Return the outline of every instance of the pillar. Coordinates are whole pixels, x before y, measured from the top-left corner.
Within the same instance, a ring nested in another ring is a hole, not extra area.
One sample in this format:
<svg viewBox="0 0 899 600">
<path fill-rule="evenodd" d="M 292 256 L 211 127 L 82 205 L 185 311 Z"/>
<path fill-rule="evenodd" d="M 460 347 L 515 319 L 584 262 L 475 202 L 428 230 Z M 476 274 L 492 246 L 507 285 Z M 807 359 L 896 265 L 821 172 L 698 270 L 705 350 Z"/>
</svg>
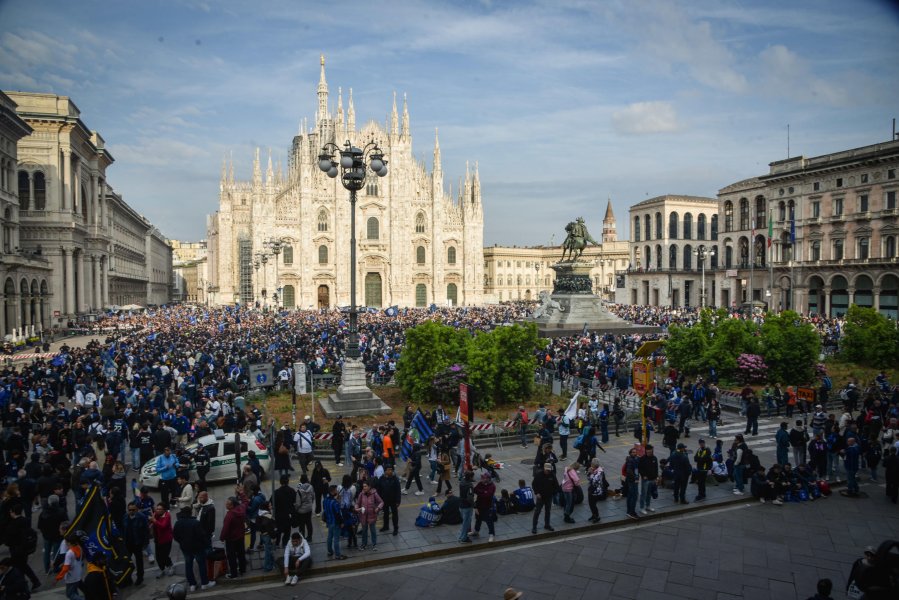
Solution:
<svg viewBox="0 0 899 600">
<path fill-rule="evenodd" d="M 83 251 L 79 251 L 77 261 L 77 272 L 78 276 L 77 289 L 77 301 L 76 312 L 83 312 L 85 309 L 85 280 L 84 257 Z"/>
<path fill-rule="evenodd" d="M 29 188 L 29 210 L 35 210 L 35 206 L 34 189 L 34 172 L 28 172 Z"/>
<path fill-rule="evenodd" d="M 829 318 L 831 310 L 831 290 L 830 286 L 824 286 L 824 294 L 825 298 L 824 305 L 824 316 Z"/>
<path fill-rule="evenodd" d="M 102 279 L 102 298 L 103 306 L 110 304 L 109 291 L 109 278 L 108 274 L 109 266 L 109 257 L 107 255 L 101 259 Z"/>
<path fill-rule="evenodd" d="M 854 300 L 855 288 L 850 287 L 847 289 L 848 295 L 848 304 L 847 309 L 848 311 L 848 306 L 851 306 L 854 302 Z"/>
<path fill-rule="evenodd" d="M 107 222 L 107 214 L 108 200 L 106 195 L 107 191 L 107 185 L 104 179 L 103 181 L 100 182 L 99 199 L 101 216 L 101 226 L 105 226 Z"/>
<path fill-rule="evenodd" d="M 61 175 L 61 179 L 63 186 L 63 205 L 60 209 L 67 209 L 71 211 L 73 206 L 72 193 L 71 160 L 71 150 L 63 148 L 63 160 L 62 164 L 64 172 Z"/>
<path fill-rule="evenodd" d="M 99 213 L 98 208 L 98 175 L 94 174 L 91 174 L 91 180 L 89 212 L 90 223 L 95 224 L 99 224 L 98 213 Z"/>
<path fill-rule="evenodd" d="M 102 256 L 94 256 L 92 259 L 92 279 L 94 291 L 93 294 L 93 305 L 99 309 L 103 308 L 102 292 L 101 287 Z"/>
<path fill-rule="evenodd" d="M 74 265 L 72 249 L 66 248 L 62 249 L 65 265 L 65 285 L 64 308 L 64 314 L 71 315 L 75 313 L 74 276 Z"/>
<path fill-rule="evenodd" d="M 82 178 L 82 162 L 76 155 L 75 159 L 74 180 L 74 193 L 75 201 L 73 205 L 73 213 L 81 214 L 83 202 L 85 201 L 81 194 L 82 184 L 81 186 Z"/>
<path fill-rule="evenodd" d="M 879 299 L 879 295 L 881 291 L 881 288 L 875 285 L 872 290 L 873 308 L 874 310 L 879 312 L 880 308 Z"/>
</svg>

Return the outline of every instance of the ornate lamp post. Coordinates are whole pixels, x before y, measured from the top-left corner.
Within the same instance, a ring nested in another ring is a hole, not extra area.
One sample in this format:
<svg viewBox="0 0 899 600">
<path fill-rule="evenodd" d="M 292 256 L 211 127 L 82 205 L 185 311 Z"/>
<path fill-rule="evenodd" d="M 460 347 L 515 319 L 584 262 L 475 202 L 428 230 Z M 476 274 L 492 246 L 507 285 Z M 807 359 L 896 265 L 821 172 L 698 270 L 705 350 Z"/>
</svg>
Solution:
<svg viewBox="0 0 899 600">
<path fill-rule="evenodd" d="M 286 238 L 270 238 L 263 243 L 270 251 L 274 257 L 275 273 L 275 277 L 274 286 L 280 289 L 279 286 L 279 256 L 284 247 L 289 244 L 289 240 Z M 275 307 L 277 309 L 277 303 Z"/>
<path fill-rule="evenodd" d="M 534 264 L 535 274 L 535 296 L 539 296 L 539 274 L 541 266 L 539 262 L 535 260 Z"/>
<path fill-rule="evenodd" d="M 705 281 L 706 259 L 715 256 L 716 251 L 714 247 L 701 246 L 693 251 L 693 252 L 701 266 L 701 308 L 706 308 L 706 285 Z"/>
<path fill-rule="evenodd" d="M 335 153 L 340 153 L 339 170 L 343 187 L 350 192 L 350 230 L 351 234 L 350 249 L 350 293 L 351 297 L 349 327 L 349 340 L 347 350 L 347 357 L 354 360 L 360 357 L 357 326 L 356 283 L 356 242 L 355 215 L 356 193 L 364 187 L 368 168 L 379 177 L 387 176 L 387 164 L 382 151 L 373 140 L 360 149 L 347 141 L 342 149 L 332 142 L 324 145 L 319 156 L 319 168 L 331 178 L 338 176 L 338 163 L 335 159 Z"/>
<path fill-rule="evenodd" d="M 254 266 L 260 262 L 263 274 L 263 282 L 261 290 L 261 295 L 263 299 L 263 310 L 266 306 L 267 288 L 267 271 L 266 266 L 268 261 L 269 255 L 267 252 L 262 251 L 255 254 L 258 263 L 254 263 Z"/>
<path fill-rule="evenodd" d="M 258 273 L 261 266 L 261 262 L 258 254 L 257 254 L 253 263 L 253 266 L 255 270 L 254 287 L 257 290 L 254 294 L 254 301 L 258 303 Z"/>
</svg>

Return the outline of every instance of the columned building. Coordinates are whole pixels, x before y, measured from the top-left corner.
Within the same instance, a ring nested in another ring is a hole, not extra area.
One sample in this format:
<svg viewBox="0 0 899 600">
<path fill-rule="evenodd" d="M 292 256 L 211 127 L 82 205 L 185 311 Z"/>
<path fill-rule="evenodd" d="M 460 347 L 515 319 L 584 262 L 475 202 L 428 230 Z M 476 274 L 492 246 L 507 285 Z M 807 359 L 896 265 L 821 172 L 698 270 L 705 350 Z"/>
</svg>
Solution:
<svg viewBox="0 0 899 600">
<path fill-rule="evenodd" d="M 214 291 L 207 277 L 207 244 L 205 240 L 197 242 L 184 242 L 172 239 L 173 267 L 173 300 L 188 303 L 206 303 Z"/>
<path fill-rule="evenodd" d="M 344 111 L 344 95 L 339 87 L 336 110 L 329 102 L 329 91 L 322 57 L 316 117 L 311 128 L 304 122 L 290 147 L 286 173 L 274 168 L 270 154 L 265 168 L 256 149 L 250 181 L 235 180 L 233 165 L 223 165 L 220 185 L 219 210 L 208 220 L 208 272 L 215 303 L 269 304 L 277 291 L 283 308 L 332 307 L 350 305 L 350 213 L 349 192 L 319 169 L 319 156 L 325 143 L 342 146 L 347 139 L 362 149 L 370 140 L 378 143 L 390 165 L 386 178 L 372 175 L 357 196 L 355 237 L 357 241 L 356 304 L 366 306 L 476 305 L 483 302 L 483 212 L 478 167 L 467 168 L 456 194 L 445 191 L 440 148 L 435 134 L 432 169 L 414 158 L 408 108 L 404 98 L 400 117 L 395 96 L 387 123 L 370 121 L 358 127 L 351 88 Z M 282 243 L 279 253 L 269 253 L 266 242 L 273 239 Z"/>
<path fill-rule="evenodd" d="M 703 301 L 702 274 L 705 267 L 705 293 L 706 305 L 712 305 L 719 289 L 714 275 L 720 257 L 706 251 L 717 245 L 719 223 L 718 202 L 715 198 L 679 195 L 664 195 L 645 200 L 630 207 L 631 234 L 629 255 L 630 261 L 625 289 L 618 290 L 618 302 L 658 306 L 699 306 Z"/>
<path fill-rule="evenodd" d="M 561 246 L 503 247 L 495 245 L 484 249 L 484 287 L 486 300 L 492 302 L 519 300 L 536 300 L 541 291 L 553 292 L 555 272 L 549 267 L 561 259 Z M 610 202 L 608 202 L 603 222 L 600 246 L 589 245 L 580 257 L 581 261 L 593 263 L 591 278 L 594 283 L 593 292 L 602 298 L 613 301 L 617 284 L 616 274 L 624 272 L 628 265 L 628 242 L 618 241 L 616 223 Z"/>
<path fill-rule="evenodd" d="M 52 291 L 52 275 L 50 262 L 45 254 L 22 247 L 20 226 L 21 210 L 19 197 L 20 189 L 20 180 L 17 172 L 19 140 L 32 134 L 33 130 L 16 112 L 16 105 L 10 97 L 0 91 L 0 220 L 2 224 L 0 252 L 0 281 L 2 285 L 2 308 L 0 312 L 0 341 L 7 339 L 25 339 L 37 334 L 50 325 L 50 303 Z M 33 194 L 35 180 L 32 175 L 24 180 L 24 191 L 29 197 Z M 42 190 L 43 178 L 38 178 L 39 197 Z"/>
<path fill-rule="evenodd" d="M 33 131 L 18 141 L 17 183 L 20 211 L 20 246 L 22 251 L 45 257 L 49 262 L 49 313 L 55 326 L 79 315 L 96 312 L 107 306 L 121 304 L 159 304 L 168 302 L 171 283 L 171 251 L 164 237 L 143 217 L 134 211 L 108 184 L 105 171 L 114 161 L 99 133 L 90 130 L 82 120 L 79 109 L 69 97 L 42 93 L 6 92 L 16 105 L 17 114 Z"/>
</svg>

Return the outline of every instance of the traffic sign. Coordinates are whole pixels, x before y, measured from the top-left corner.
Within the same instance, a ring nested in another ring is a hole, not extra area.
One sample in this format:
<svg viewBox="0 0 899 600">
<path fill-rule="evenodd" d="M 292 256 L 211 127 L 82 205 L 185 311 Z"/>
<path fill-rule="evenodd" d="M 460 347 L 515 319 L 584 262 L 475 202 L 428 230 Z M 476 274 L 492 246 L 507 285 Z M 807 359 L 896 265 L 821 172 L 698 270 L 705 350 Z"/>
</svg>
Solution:
<svg viewBox="0 0 899 600">
<path fill-rule="evenodd" d="M 273 366 L 269 363 L 258 363 L 249 365 L 249 379 L 251 387 L 255 388 L 268 387 L 272 386 L 274 381 L 273 370 Z"/>
</svg>

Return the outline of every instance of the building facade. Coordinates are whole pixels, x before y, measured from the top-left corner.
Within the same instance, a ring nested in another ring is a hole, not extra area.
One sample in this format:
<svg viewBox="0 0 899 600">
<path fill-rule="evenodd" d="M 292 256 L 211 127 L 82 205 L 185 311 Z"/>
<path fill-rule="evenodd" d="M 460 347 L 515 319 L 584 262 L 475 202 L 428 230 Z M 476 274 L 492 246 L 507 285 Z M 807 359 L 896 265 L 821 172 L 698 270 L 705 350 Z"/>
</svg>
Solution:
<svg viewBox="0 0 899 600">
<path fill-rule="evenodd" d="M 176 240 L 171 241 L 173 257 L 173 301 L 189 303 L 206 303 L 208 298 L 212 293 L 211 285 L 207 280 L 207 244 L 205 240 L 197 242 L 184 242 Z"/>
<path fill-rule="evenodd" d="M 270 155 L 264 175 L 257 148 L 250 181 L 236 181 L 232 165 L 222 170 L 218 211 L 208 221 L 208 272 L 216 303 L 268 303 L 279 290 L 280 304 L 286 308 L 332 307 L 350 304 L 350 197 L 338 178 L 332 179 L 318 169 L 318 158 L 326 144 L 342 145 L 348 139 L 361 148 L 370 141 L 377 141 L 389 162 L 389 174 L 382 179 L 372 175 L 358 195 L 356 210 L 357 265 L 357 304 L 368 306 L 426 306 L 432 304 L 474 305 L 483 302 L 483 213 L 478 169 L 467 169 L 456 196 L 445 191 L 439 144 L 435 136 L 432 172 L 414 158 L 408 108 L 404 99 L 401 118 L 394 100 L 389 122 L 383 125 L 370 121 L 357 129 L 352 89 L 344 112 L 342 90 L 338 90 L 337 109 L 332 114 L 323 58 L 317 94 L 318 107 L 313 128 L 302 125 L 290 148 L 286 175 L 274 170 Z M 268 252 L 267 241 L 280 241 L 284 248 L 278 253 Z"/>
<path fill-rule="evenodd" d="M 494 246 L 484 248 L 484 281 L 485 299 L 488 303 L 516 300 L 536 300 L 541 291 L 553 292 L 555 273 L 550 267 L 561 259 L 561 246 L 506 247 Z M 603 221 L 601 246 L 587 246 L 579 260 L 595 264 L 590 274 L 594 284 L 594 293 L 610 301 L 614 299 L 617 282 L 616 273 L 624 272 L 628 265 L 628 242 L 617 240 L 617 227 L 612 208 L 609 201 Z"/>
<path fill-rule="evenodd" d="M 107 183 L 106 170 L 114 161 L 100 134 L 87 128 L 76 105 L 68 97 L 42 93 L 6 92 L 15 105 L 18 115 L 33 131 L 18 141 L 17 186 L 20 211 L 20 246 L 22 251 L 45 257 L 50 267 L 48 312 L 53 325 L 62 324 L 78 315 L 95 312 L 112 305 L 135 304 L 161 304 L 169 301 L 171 282 L 171 251 L 166 239 L 143 217 L 133 210 Z"/>
<path fill-rule="evenodd" d="M 631 232 L 628 275 L 625 289 L 619 290 L 618 302 L 659 306 L 694 306 L 702 304 L 704 295 L 706 305 L 712 304 L 718 290 L 714 274 L 717 268 L 718 255 L 710 250 L 717 246 L 719 220 L 717 199 L 705 197 L 676 195 L 664 195 L 645 200 L 630 207 Z M 703 267 L 705 271 L 705 288 L 703 288 Z"/>
<path fill-rule="evenodd" d="M 5 341 L 24 339 L 37 335 L 50 323 L 50 302 L 53 290 L 50 263 L 46 255 L 23 249 L 21 241 L 19 189 L 19 179 L 17 173 L 19 140 L 32 134 L 33 130 L 16 112 L 16 105 L 10 97 L 0 91 L 0 217 L 2 221 L 2 245 L 0 249 L 0 279 L 3 283 L 2 294 L 3 310 L 0 310 L 0 336 Z M 30 178 L 27 183 L 34 184 Z"/>
</svg>

